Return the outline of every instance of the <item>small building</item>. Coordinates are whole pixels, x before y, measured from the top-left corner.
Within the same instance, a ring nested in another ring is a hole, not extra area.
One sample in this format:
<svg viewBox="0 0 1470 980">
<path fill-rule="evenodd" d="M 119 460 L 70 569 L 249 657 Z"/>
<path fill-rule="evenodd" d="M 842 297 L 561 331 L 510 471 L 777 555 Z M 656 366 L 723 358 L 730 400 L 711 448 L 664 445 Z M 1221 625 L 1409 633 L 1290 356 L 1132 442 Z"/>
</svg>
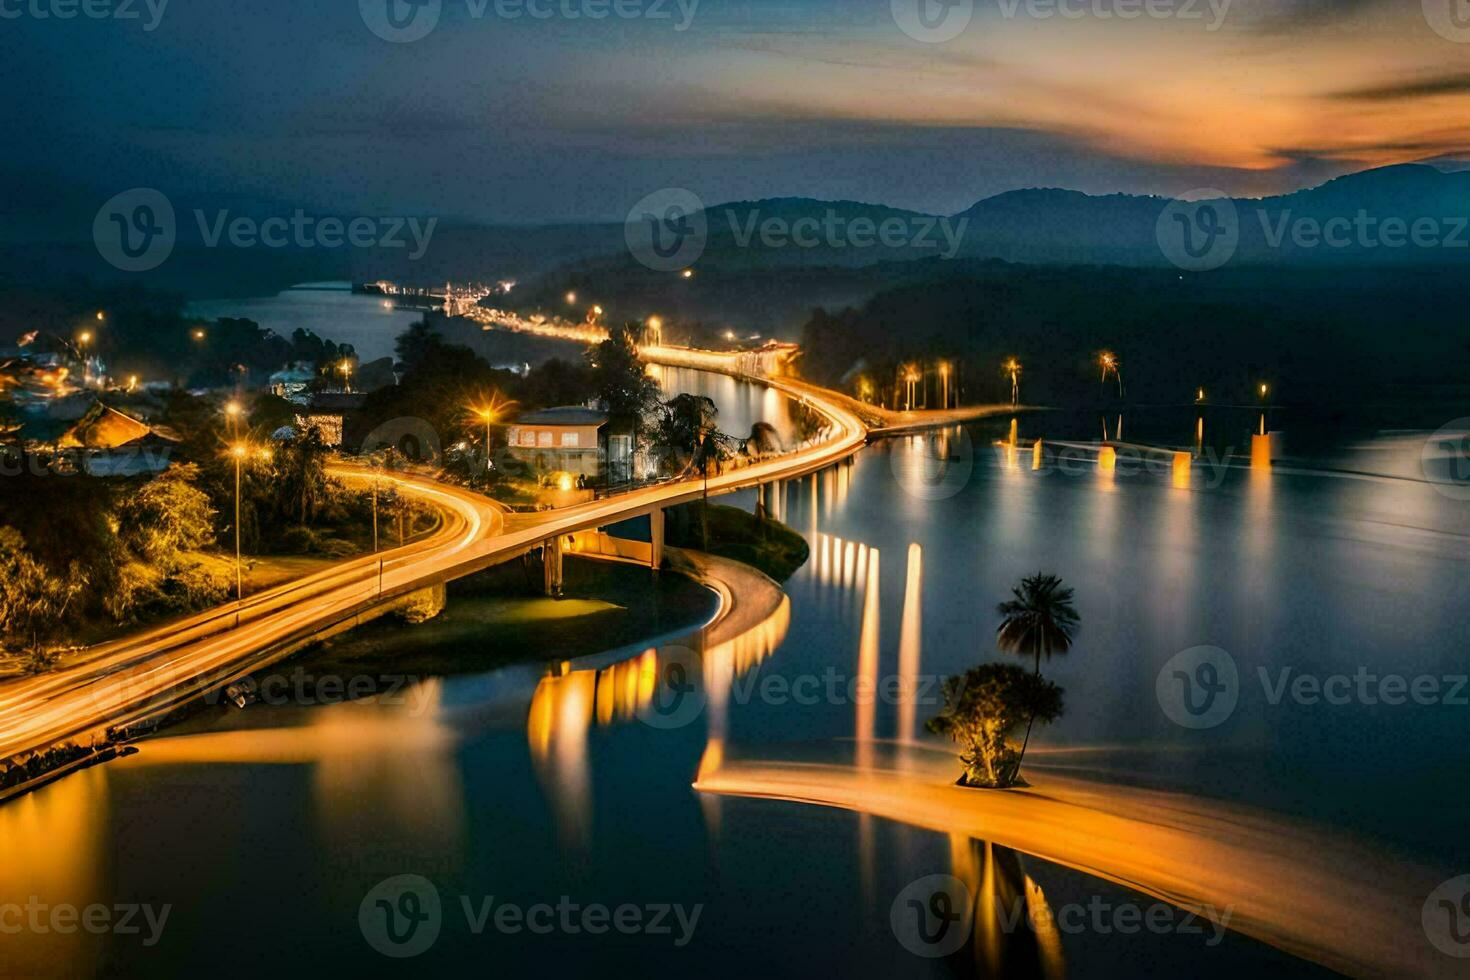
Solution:
<svg viewBox="0 0 1470 980">
<path fill-rule="evenodd" d="M 299 431 L 304 432 L 317 427 L 326 446 L 335 448 L 350 442 L 355 445 L 352 436 L 361 435 L 360 431 L 354 432 L 355 417 L 363 407 L 367 398 L 367 394 L 352 392 L 318 392 L 312 396 L 306 408 L 295 416 Z"/>
<path fill-rule="evenodd" d="M 95 476 L 131 476 L 143 473 L 156 473 L 166 468 L 181 439 L 169 429 L 151 425 L 97 401 L 83 416 L 55 439 L 51 449 L 59 458 L 73 461 L 82 472 Z"/>
<path fill-rule="evenodd" d="M 589 478 L 607 477 L 611 483 L 628 479 L 632 453 L 632 433 L 613 434 L 609 430 L 609 416 L 603 412 L 578 406 L 565 406 L 523 413 L 507 429 L 508 450 L 511 456 L 525 462 L 540 473 L 564 472 Z"/>
</svg>

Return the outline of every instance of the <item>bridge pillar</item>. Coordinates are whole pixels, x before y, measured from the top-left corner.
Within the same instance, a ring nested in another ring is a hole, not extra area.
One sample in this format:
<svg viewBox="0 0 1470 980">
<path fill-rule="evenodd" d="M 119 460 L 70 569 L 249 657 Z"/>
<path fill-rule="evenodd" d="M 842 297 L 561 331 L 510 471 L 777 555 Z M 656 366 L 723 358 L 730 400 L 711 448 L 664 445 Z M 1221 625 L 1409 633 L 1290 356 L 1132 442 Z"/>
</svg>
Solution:
<svg viewBox="0 0 1470 980">
<path fill-rule="evenodd" d="M 441 584 L 424 587 L 406 596 L 400 610 L 403 619 L 412 625 L 428 621 L 443 611 L 447 600 L 446 586 Z"/>
<path fill-rule="evenodd" d="M 663 558 L 665 535 L 665 516 L 663 508 L 657 508 L 650 512 L 650 540 L 651 546 L 650 561 L 652 569 L 656 571 L 660 568 Z"/>
<path fill-rule="evenodd" d="M 562 539 L 559 535 L 546 540 L 543 545 L 544 590 L 546 595 L 552 597 L 560 597 L 563 589 L 563 557 Z"/>
</svg>

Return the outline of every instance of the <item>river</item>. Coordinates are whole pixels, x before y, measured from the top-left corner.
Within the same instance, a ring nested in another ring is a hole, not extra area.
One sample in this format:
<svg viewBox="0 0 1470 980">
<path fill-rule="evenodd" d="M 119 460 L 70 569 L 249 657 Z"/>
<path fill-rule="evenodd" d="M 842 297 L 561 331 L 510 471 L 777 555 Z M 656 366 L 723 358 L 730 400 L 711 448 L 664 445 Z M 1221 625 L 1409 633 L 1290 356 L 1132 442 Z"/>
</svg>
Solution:
<svg viewBox="0 0 1470 980">
<path fill-rule="evenodd" d="M 0 869 L 6 902 L 170 906 L 161 938 L 31 931 L 0 942 L 0 974 L 142 975 L 206 969 L 216 976 L 486 972 L 496 975 L 628 975 L 680 969 L 718 977 L 825 975 L 954 976 L 955 960 L 917 958 L 896 939 L 889 911 L 910 882 L 973 864 L 976 844 L 870 816 L 789 802 L 698 794 L 690 786 L 704 759 L 846 762 L 919 733 L 928 710 L 853 694 L 854 677 L 941 676 L 993 658 L 994 607 L 1022 574 L 1053 570 L 1075 588 L 1082 624 L 1075 649 L 1042 667 L 1066 691 L 1066 715 L 1038 731 L 1027 765 L 1299 817 L 1449 877 L 1470 867 L 1464 834 L 1467 708 L 1455 703 L 1314 702 L 1281 686 L 1300 674 L 1453 678 L 1467 672 L 1461 625 L 1470 600 L 1470 506 L 1419 476 L 1424 432 L 1378 433 L 1311 447 L 1312 472 L 1251 470 L 1245 455 L 1217 470 L 1197 466 L 1186 486 L 1165 468 L 1066 466 L 996 446 L 1008 427 L 1003 421 L 876 443 L 848 464 L 782 487 L 773 506 L 812 542 L 812 558 L 787 585 L 792 605 L 773 654 L 677 724 L 649 723 L 597 702 L 592 676 L 634 693 L 638 682 L 601 657 L 552 680 L 540 663 L 415 684 L 392 703 L 258 706 L 227 714 L 210 730 L 146 741 L 137 756 L 86 771 L 0 809 Z M 1321 975 L 1321 969 L 1238 934 L 1084 928 L 1026 940 L 1015 970 L 1046 975 Z M 398 962 L 375 951 L 358 917 L 378 882 L 409 873 L 431 882 L 440 899 L 437 937 L 418 958 Z M 1155 681 L 1173 656 L 1200 646 L 1225 650 L 1240 675 L 1235 709 L 1208 729 L 1172 722 Z M 487 906 L 632 906 L 670 929 L 592 934 L 575 915 L 548 935 L 497 927 L 482 915 Z M 1032 857 L 1021 858 L 1027 884 L 1053 908 L 1152 904 L 1129 888 Z M 715 396 L 729 430 L 766 416 L 789 433 L 786 405 L 730 379 L 671 373 L 665 384 Z M 1022 417 L 1019 436 L 1081 436 L 1086 421 L 1042 414 Z M 1254 419 L 1216 414 L 1208 442 L 1248 441 Z M 1161 415 L 1128 423 L 1189 443 L 1194 425 Z M 777 676 L 783 693 L 751 683 Z"/>
</svg>

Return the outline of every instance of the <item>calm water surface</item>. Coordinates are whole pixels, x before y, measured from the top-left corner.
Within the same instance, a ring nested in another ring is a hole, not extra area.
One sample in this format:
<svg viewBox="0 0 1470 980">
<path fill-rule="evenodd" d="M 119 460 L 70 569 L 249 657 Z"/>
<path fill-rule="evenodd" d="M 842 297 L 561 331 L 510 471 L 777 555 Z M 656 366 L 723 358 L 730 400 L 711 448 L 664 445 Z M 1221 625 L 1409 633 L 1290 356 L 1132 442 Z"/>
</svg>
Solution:
<svg viewBox="0 0 1470 980">
<path fill-rule="evenodd" d="M 922 875 L 957 872 L 969 843 L 862 815 L 770 800 L 700 797 L 689 788 L 718 723 L 726 759 L 850 758 L 856 733 L 884 740 L 914 735 L 925 713 L 839 697 L 804 706 L 738 695 L 674 728 L 630 718 L 639 661 L 602 657 L 552 679 L 541 664 L 422 683 L 403 704 L 252 708 L 230 714 L 211 731 L 152 740 L 134 758 L 89 771 L 0 810 L 0 870 L 7 894 L 60 902 L 155 902 L 174 906 L 161 942 L 147 949 L 134 937 L 25 936 L 0 945 L 0 972 L 135 975 L 204 970 L 223 976 L 485 971 L 498 975 L 620 975 L 681 968 L 712 976 L 956 976 L 954 961 L 917 959 L 893 938 L 888 909 L 902 888 Z M 1459 705 L 1273 703 L 1258 673 L 1456 675 L 1467 671 L 1462 625 L 1470 600 L 1470 506 L 1422 480 L 1423 433 L 1374 435 L 1311 446 L 1312 462 L 1339 472 L 1299 475 L 1282 459 L 1270 474 L 1249 468 L 1248 449 L 1217 471 L 1196 468 L 1185 486 L 1165 468 L 1100 474 L 1095 466 L 1030 468 L 1029 454 L 995 447 L 1001 423 L 875 444 L 849 465 L 783 487 L 774 506 L 813 542 L 813 558 L 789 583 L 791 620 L 754 676 L 856 676 L 866 644 L 884 677 L 916 655 L 920 673 L 942 675 L 993 658 L 994 607 L 1021 574 L 1054 570 L 1075 587 L 1083 624 L 1075 649 L 1043 670 L 1066 689 L 1067 715 L 1039 733 L 1027 762 L 1247 804 L 1344 828 L 1384 849 L 1457 875 L 1470 867 L 1464 829 L 1467 711 Z M 1080 934 L 1063 935 L 1042 959 L 1072 976 L 1319 974 L 1320 970 L 1240 936 Z M 702 906 L 693 935 L 539 935 L 472 932 L 459 900 L 499 902 Z M 422 957 L 395 962 L 372 951 L 359 927 L 359 905 L 375 883 L 403 872 L 430 878 L 444 902 L 442 933 Z M 1241 676 L 1239 703 L 1227 720 L 1205 731 L 1179 727 L 1161 711 L 1154 681 L 1174 654 L 1204 644 L 1229 652 Z M 1026 856 L 1023 870 L 1051 904 L 1141 900 L 1123 888 Z M 717 397 L 729 430 L 767 412 L 766 395 L 707 378 L 685 383 Z M 1020 420 L 1020 435 L 1091 437 L 1088 420 L 1039 415 Z M 1137 420 L 1155 439 L 1191 443 L 1194 418 Z M 1215 416 L 1209 440 L 1245 445 L 1256 420 Z M 1021 976 L 1038 962 L 1031 943 L 1019 958 Z M 593 677 L 619 695 L 600 706 Z"/>
</svg>

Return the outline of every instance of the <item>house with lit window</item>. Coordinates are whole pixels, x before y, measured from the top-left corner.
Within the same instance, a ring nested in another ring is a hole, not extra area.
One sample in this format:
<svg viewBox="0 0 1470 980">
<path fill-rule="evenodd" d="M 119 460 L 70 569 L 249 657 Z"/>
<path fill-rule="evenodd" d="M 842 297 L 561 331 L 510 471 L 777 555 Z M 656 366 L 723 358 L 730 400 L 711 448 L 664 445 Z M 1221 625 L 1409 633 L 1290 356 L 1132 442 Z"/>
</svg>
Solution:
<svg viewBox="0 0 1470 980">
<path fill-rule="evenodd" d="M 578 406 L 565 406 L 523 413 L 507 426 L 508 451 L 511 456 L 526 463 L 540 474 L 562 472 L 591 479 L 606 475 L 613 483 L 628 479 L 632 454 L 632 433 L 611 433 L 607 413 Z"/>
</svg>

